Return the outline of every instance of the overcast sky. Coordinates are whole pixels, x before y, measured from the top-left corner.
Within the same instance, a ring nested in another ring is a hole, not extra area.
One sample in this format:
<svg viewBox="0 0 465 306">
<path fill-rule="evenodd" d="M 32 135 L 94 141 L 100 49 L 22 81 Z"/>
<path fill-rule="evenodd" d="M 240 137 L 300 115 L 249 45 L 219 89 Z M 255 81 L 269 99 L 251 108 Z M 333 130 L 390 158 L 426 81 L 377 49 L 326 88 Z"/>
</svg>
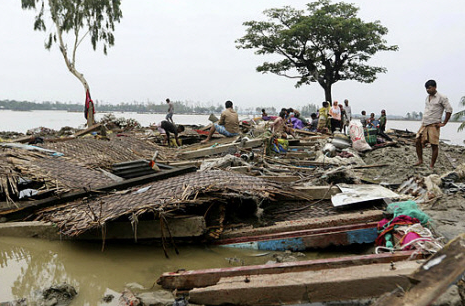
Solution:
<svg viewBox="0 0 465 306">
<path fill-rule="evenodd" d="M 240 108 L 266 106 L 298 108 L 309 103 L 320 105 L 324 98 L 324 90 L 316 83 L 298 88 L 294 88 L 295 81 L 271 74 L 257 73 L 255 68 L 270 57 L 255 55 L 252 50 L 235 49 L 235 40 L 245 35 L 244 21 L 264 19 L 263 10 L 288 5 L 302 10 L 309 1 L 295 0 L 123 0 L 122 5 L 123 19 L 116 26 L 116 42 L 105 57 L 101 48 L 94 52 L 89 43 L 78 48 L 76 69 L 84 74 L 90 85 L 93 99 L 105 103 L 134 102 L 132 101 L 161 103 L 168 97 L 175 101 L 201 102 L 205 105 L 217 105 L 231 99 Z M 383 107 L 390 114 L 404 115 L 411 111 L 423 111 L 425 94 L 424 82 L 432 78 L 438 82 L 438 91 L 448 96 L 455 112 L 458 108 L 460 97 L 464 96 L 465 47 L 465 2 L 457 0 L 434 1 L 430 0 L 359 0 L 350 2 L 360 8 L 359 15 L 366 22 L 378 20 L 390 30 L 386 38 L 389 45 L 399 45 L 399 52 L 384 52 L 376 54 L 370 63 L 386 67 L 389 72 L 380 75 L 374 83 L 364 84 L 353 81 L 339 82 L 333 85 L 333 100 L 349 99 L 354 113 L 364 110 L 378 114 Z M 44 48 L 45 33 L 33 31 L 34 12 L 21 10 L 20 0 L 2 0 L 0 12 L 0 100 L 51 101 L 82 103 L 85 97 L 82 85 L 67 69 L 61 54 L 55 45 L 50 52 Z"/>
</svg>

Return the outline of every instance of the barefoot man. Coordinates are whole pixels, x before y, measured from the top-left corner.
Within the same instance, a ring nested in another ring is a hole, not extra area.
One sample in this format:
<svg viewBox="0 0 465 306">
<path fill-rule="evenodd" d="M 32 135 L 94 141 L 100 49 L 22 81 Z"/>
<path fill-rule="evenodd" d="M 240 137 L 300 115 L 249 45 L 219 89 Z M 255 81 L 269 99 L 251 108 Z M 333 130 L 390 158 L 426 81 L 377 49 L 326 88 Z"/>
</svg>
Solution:
<svg viewBox="0 0 465 306">
<path fill-rule="evenodd" d="M 423 148 L 428 141 L 431 145 L 432 151 L 432 156 L 430 166 L 430 168 L 433 168 L 438 156 L 439 148 L 439 142 L 440 128 L 446 125 L 450 118 L 453 110 L 449 102 L 447 97 L 437 92 L 436 87 L 436 82 L 433 80 L 429 80 L 424 84 L 428 95 L 425 102 L 425 108 L 422 121 L 422 125 L 416 135 L 416 152 L 418 157 L 418 161 L 415 166 L 421 165 L 423 162 Z M 445 117 L 443 122 L 442 120 L 442 115 L 445 110 Z"/>
</svg>

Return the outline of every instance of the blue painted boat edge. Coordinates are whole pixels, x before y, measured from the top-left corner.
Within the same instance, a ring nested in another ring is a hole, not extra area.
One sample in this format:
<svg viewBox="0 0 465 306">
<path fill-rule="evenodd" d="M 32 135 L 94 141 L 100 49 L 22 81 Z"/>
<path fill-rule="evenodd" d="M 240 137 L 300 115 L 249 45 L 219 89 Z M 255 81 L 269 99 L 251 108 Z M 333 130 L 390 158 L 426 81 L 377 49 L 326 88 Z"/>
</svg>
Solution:
<svg viewBox="0 0 465 306">
<path fill-rule="evenodd" d="M 349 244 L 350 244 L 359 243 L 357 244 L 366 243 L 373 243 L 376 239 L 378 235 L 377 228 L 367 228 L 363 229 L 359 229 L 350 231 L 347 232 L 347 240 Z"/>
<path fill-rule="evenodd" d="M 223 247 L 228 247 L 246 249 L 262 250 L 273 251 L 284 251 L 288 250 L 295 251 L 304 251 L 308 248 L 312 248 L 312 246 L 306 245 L 306 241 L 305 237 L 298 237 L 294 238 L 287 238 L 248 242 L 219 245 Z M 364 229 L 359 229 L 348 231 L 345 234 L 346 239 L 343 239 L 347 242 L 342 244 L 343 245 L 357 244 L 368 243 L 373 243 L 378 235 L 376 228 L 366 228 Z"/>
</svg>

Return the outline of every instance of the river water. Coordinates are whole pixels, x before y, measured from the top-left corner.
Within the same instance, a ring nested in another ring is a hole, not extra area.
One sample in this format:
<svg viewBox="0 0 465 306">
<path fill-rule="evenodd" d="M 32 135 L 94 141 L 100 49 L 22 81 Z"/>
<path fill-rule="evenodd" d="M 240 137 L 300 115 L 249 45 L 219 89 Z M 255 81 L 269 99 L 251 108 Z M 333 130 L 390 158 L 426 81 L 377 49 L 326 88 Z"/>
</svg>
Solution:
<svg viewBox="0 0 465 306">
<path fill-rule="evenodd" d="M 100 243 L 77 241 L 52 241 L 30 238 L 22 238 L 0 237 L 0 303 L 22 298 L 33 300 L 37 297 L 38 292 L 51 286 L 65 282 L 75 287 L 79 293 L 71 305 L 79 306 L 86 305 L 90 306 L 99 305 L 118 305 L 117 300 L 124 288 L 135 288 L 133 292 L 139 292 L 151 289 L 156 290 L 162 289 L 154 283 L 163 272 L 173 272 L 179 269 L 189 270 L 238 266 L 242 260 L 244 265 L 264 264 L 273 259 L 274 252 L 269 252 L 199 245 L 178 247 L 180 255 L 176 255 L 172 247 L 168 249 L 170 259 L 165 258 L 162 248 L 158 246 L 130 243 L 123 244 L 107 241 L 103 253 Z M 305 252 L 305 260 L 334 257 L 336 253 Z M 102 297 L 109 294 L 115 296 L 114 302 L 109 304 L 101 301 Z"/>
<path fill-rule="evenodd" d="M 41 126 L 53 129 L 58 130 L 65 126 L 77 128 L 83 128 L 85 123 L 83 112 L 49 111 L 32 111 L 28 112 L 4 110 L 0 110 L 0 131 L 10 131 L 26 133 L 27 130 L 36 128 Z M 451 144 L 464 145 L 465 135 L 465 130 L 461 132 L 456 131 L 461 123 L 455 122 L 449 122 L 445 127 L 441 129 L 441 139 Z M 127 119 L 131 118 L 136 120 L 143 126 L 148 126 L 153 123 L 157 123 L 165 119 L 165 114 L 143 114 L 128 112 L 121 113 L 115 112 L 113 115 L 118 118 L 122 117 Z M 176 114 L 172 117 L 177 124 L 198 125 L 205 125 L 209 123 L 208 119 L 209 115 L 184 115 Z M 407 130 L 416 132 L 420 126 L 420 121 L 387 120 L 387 129 L 392 128 L 403 130 Z M 99 120 L 106 114 L 102 113 L 96 113 L 96 120 Z M 246 118 L 246 116 L 241 116 L 241 118 Z"/>
</svg>

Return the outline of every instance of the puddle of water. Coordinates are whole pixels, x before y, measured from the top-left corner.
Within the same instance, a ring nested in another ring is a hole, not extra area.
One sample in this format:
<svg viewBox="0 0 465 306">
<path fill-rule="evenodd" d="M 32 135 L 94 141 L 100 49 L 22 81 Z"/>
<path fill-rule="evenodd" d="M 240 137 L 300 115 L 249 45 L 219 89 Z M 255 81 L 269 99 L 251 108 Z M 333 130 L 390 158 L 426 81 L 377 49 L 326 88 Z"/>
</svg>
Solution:
<svg viewBox="0 0 465 306">
<path fill-rule="evenodd" d="M 263 264 L 272 259 L 273 251 L 265 256 L 260 256 L 268 252 L 208 246 L 183 246 L 178 248 L 180 253 L 176 255 L 174 249 L 168 249 L 170 259 L 166 259 L 161 247 L 152 245 L 134 244 L 120 244 L 113 242 L 107 242 L 104 252 L 101 252 L 101 244 L 75 241 L 51 241 L 36 239 L 0 237 L 0 303 L 23 298 L 33 299 L 34 294 L 53 285 L 65 282 L 75 287 L 79 294 L 70 305 L 111 305 L 100 300 L 107 294 L 113 294 L 116 302 L 125 287 L 134 285 L 146 289 L 161 290 L 160 286 L 155 283 L 158 277 L 164 272 L 171 272 L 180 269 L 190 270 L 237 266 L 241 259 L 245 265 Z M 306 252 L 306 257 L 300 260 L 319 259 L 322 255 L 316 252 Z M 144 291 L 136 288 L 135 292 Z M 331 257 L 326 253 L 323 257 Z"/>
</svg>

